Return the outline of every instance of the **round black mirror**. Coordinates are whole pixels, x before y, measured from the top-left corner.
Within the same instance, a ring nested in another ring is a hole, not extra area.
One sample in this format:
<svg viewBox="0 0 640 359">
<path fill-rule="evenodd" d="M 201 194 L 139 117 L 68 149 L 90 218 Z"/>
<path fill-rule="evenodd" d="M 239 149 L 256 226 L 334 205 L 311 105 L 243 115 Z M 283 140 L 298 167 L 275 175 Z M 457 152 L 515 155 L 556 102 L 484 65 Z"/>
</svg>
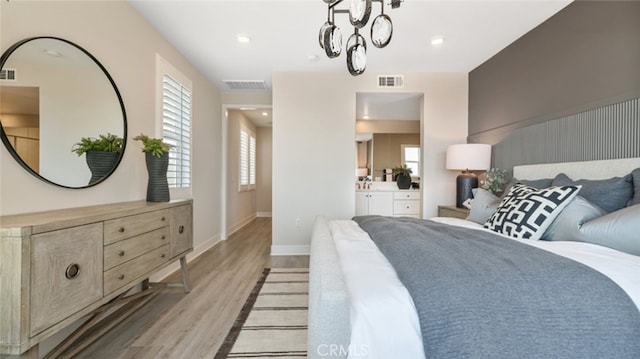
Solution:
<svg viewBox="0 0 640 359">
<path fill-rule="evenodd" d="M 79 46 L 67 40 L 54 37 L 33 37 L 18 42 L 5 51 L 0 58 L 0 136 L 6 148 L 20 165 L 35 176 L 48 183 L 67 188 L 86 188 L 102 182 L 114 172 L 121 160 L 126 143 L 127 132 L 126 113 L 122 98 L 115 83 L 107 71 L 96 58 Z M 90 167 L 93 158 L 107 158 L 107 162 L 101 162 Z M 110 152 L 103 155 L 98 152 Z"/>
</svg>

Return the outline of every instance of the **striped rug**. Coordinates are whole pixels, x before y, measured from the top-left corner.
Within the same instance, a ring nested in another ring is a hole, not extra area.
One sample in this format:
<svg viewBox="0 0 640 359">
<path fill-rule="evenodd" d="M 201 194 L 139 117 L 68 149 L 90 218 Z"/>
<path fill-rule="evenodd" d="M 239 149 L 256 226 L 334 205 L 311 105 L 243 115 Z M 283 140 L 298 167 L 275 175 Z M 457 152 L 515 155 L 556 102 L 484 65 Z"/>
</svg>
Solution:
<svg viewBox="0 0 640 359">
<path fill-rule="evenodd" d="M 227 337 L 214 359 L 237 358 L 284 358 L 293 359 L 306 358 L 308 291 L 308 268 L 266 268 L 243 307 Z"/>
</svg>

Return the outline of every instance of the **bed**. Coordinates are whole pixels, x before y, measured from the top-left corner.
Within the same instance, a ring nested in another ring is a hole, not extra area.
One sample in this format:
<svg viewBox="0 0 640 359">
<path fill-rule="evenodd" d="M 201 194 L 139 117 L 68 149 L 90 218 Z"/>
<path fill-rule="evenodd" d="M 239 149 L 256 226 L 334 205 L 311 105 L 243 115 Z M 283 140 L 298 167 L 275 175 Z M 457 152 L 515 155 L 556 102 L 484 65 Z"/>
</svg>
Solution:
<svg viewBox="0 0 640 359">
<path fill-rule="evenodd" d="M 514 168 L 513 177 L 517 179 L 506 195 L 530 188 L 536 179 L 551 179 L 567 190 L 558 196 L 570 196 L 556 212 L 580 221 L 580 233 L 573 227 L 562 228 L 560 219 L 547 222 L 542 233 L 554 232 L 555 238 L 540 240 L 498 234 L 479 223 L 451 218 L 435 218 L 424 220 L 361 217 L 354 220 L 330 220 L 320 217 L 315 222 L 311 243 L 308 336 L 308 357 L 313 358 L 347 358 L 540 357 L 640 357 L 640 252 L 635 252 L 640 245 L 640 210 L 640 158 L 521 166 Z M 584 220 L 586 200 L 577 194 L 590 195 L 591 182 L 606 183 L 604 208 L 617 200 L 617 187 L 622 181 L 611 182 L 606 179 L 623 178 L 632 189 L 622 208 L 612 207 L 606 212 L 599 206 L 593 206 L 588 221 Z M 420 251 L 412 247 L 401 249 L 393 241 L 393 235 L 411 236 L 421 230 L 422 225 L 429 227 L 415 237 L 443 237 Z M 479 258 L 487 261 L 481 271 L 469 266 L 470 273 L 456 271 Z M 512 276 L 517 283 L 503 283 L 504 272 L 533 277 Z M 612 243 L 600 241 L 611 231 L 621 232 Z M 393 225 L 401 229 L 392 230 L 387 239 L 379 233 Z M 500 288 L 509 288 L 497 297 L 498 289 L 483 293 L 483 287 Z M 544 262 L 542 274 L 534 274 L 530 268 Z M 421 253 L 438 253 L 425 264 Z M 445 281 L 446 277 L 473 278 L 452 283 Z M 441 248 L 442 243 L 454 243 L 453 248 Z M 500 207 L 491 215 L 499 218 Z M 476 245 L 463 254 L 469 243 Z M 502 219 L 490 217 L 495 224 Z M 530 287 L 540 281 L 540 288 Z M 503 197 L 496 205 L 505 202 Z"/>
</svg>

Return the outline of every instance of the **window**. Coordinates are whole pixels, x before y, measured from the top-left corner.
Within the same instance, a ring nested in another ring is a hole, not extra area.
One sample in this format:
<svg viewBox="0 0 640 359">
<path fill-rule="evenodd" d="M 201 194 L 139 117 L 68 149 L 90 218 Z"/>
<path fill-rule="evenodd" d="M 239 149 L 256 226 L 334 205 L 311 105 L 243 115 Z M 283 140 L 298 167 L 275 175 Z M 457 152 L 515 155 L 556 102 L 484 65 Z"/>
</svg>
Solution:
<svg viewBox="0 0 640 359">
<path fill-rule="evenodd" d="M 256 141 L 255 134 L 243 126 L 242 125 L 240 131 L 239 168 L 240 172 L 239 179 L 239 190 L 241 191 L 254 189 L 256 184 Z"/>
<path fill-rule="evenodd" d="M 401 145 L 402 151 L 402 163 L 406 164 L 408 168 L 412 169 L 412 177 L 420 177 L 420 146 L 414 145 Z"/>
<path fill-rule="evenodd" d="M 161 135 L 164 141 L 172 146 L 169 156 L 169 165 L 167 173 L 168 184 L 171 189 L 190 189 L 191 185 L 191 124 L 192 100 L 191 81 L 159 56 L 157 65 L 161 87 L 161 109 L 162 131 Z"/>
</svg>

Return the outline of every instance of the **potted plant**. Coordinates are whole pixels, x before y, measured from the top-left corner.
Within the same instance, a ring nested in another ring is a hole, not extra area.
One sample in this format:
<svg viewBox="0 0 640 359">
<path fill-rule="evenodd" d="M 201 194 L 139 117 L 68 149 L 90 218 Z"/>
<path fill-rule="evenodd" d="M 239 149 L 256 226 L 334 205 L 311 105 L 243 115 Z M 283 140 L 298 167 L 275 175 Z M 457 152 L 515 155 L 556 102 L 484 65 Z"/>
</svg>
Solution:
<svg viewBox="0 0 640 359">
<path fill-rule="evenodd" d="M 505 184 L 506 170 L 502 170 L 498 168 L 492 168 L 486 172 L 486 178 L 482 182 L 482 188 L 490 192 L 495 195 L 499 195 L 502 191 L 504 184 Z"/>
<path fill-rule="evenodd" d="M 91 173 L 91 177 L 89 181 L 89 185 L 96 183 L 106 176 L 114 169 L 118 162 L 124 147 L 124 141 L 121 137 L 107 132 L 107 135 L 99 135 L 99 138 L 85 137 L 81 138 L 80 142 L 75 143 L 71 150 L 79 156 L 86 153 L 86 161 Z"/>
<path fill-rule="evenodd" d="M 406 164 L 398 167 L 395 167 L 392 169 L 392 173 L 396 180 L 397 185 L 399 189 L 409 189 L 411 186 L 411 179 L 412 169 L 408 168 Z"/>
<path fill-rule="evenodd" d="M 162 141 L 162 139 L 152 138 L 144 134 L 140 134 L 132 139 L 142 142 L 143 147 L 141 152 L 144 152 L 148 174 L 147 201 L 152 202 L 168 202 L 170 198 L 167 177 L 167 172 L 169 160 L 169 152 L 172 146 Z"/>
</svg>

